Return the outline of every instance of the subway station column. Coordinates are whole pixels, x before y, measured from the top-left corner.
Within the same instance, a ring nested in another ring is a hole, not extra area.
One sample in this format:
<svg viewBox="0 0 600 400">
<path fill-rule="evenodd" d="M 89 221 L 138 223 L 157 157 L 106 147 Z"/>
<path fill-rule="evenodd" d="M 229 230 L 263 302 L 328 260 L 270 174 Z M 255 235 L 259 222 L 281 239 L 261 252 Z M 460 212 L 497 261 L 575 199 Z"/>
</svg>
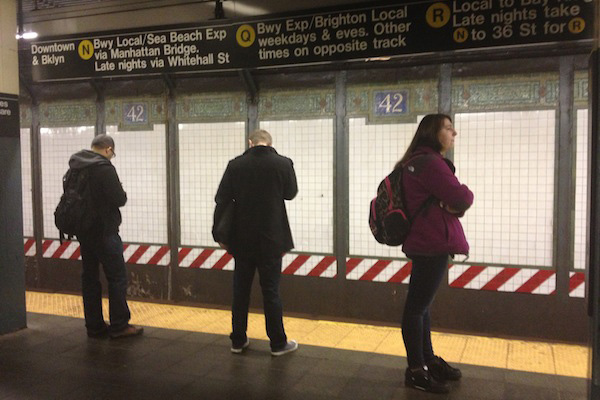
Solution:
<svg viewBox="0 0 600 400">
<path fill-rule="evenodd" d="M 591 317 L 591 355 L 590 359 L 591 373 L 589 399 L 600 399 L 600 136 L 599 132 L 600 126 L 600 16 L 600 4 L 595 1 L 595 42 L 590 64 L 591 70 L 590 100 L 591 126 L 589 151 L 590 157 L 590 198 L 588 199 L 590 207 L 590 220 L 588 258 L 588 287 L 587 291 L 588 305 L 588 312 Z"/>
<path fill-rule="evenodd" d="M 0 334 L 12 332 L 26 327 L 25 288 L 24 255 L 22 205 L 21 164 L 18 97 L 19 83 L 17 42 L 15 35 L 17 31 L 16 20 L 17 9 L 15 0 L 0 0 L 0 61 Z"/>
</svg>

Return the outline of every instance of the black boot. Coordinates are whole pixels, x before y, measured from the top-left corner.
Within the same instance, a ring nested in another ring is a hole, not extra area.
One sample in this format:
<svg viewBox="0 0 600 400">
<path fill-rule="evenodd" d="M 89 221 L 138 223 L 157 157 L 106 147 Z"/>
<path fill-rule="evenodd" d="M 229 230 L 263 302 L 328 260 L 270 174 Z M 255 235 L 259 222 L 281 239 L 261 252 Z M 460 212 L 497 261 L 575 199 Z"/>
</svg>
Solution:
<svg viewBox="0 0 600 400">
<path fill-rule="evenodd" d="M 441 381 L 453 380 L 454 381 L 461 379 L 462 375 L 460 369 L 451 366 L 444 360 L 440 357 L 436 356 L 432 361 L 427 362 L 427 366 L 430 373 L 436 380 Z"/>
<path fill-rule="evenodd" d="M 405 386 L 432 393 L 448 393 L 451 387 L 445 382 L 439 381 L 433 377 L 427 369 L 423 368 L 414 371 L 407 367 L 405 375 Z"/>
</svg>

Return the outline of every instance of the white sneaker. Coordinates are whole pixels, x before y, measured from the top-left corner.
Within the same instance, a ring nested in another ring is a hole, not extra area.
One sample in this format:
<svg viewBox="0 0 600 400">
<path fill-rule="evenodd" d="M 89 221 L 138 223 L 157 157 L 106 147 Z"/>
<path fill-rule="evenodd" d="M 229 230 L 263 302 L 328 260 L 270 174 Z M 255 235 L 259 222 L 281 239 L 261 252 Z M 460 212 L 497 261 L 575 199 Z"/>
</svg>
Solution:
<svg viewBox="0 0 600 400">
<path fill-rule="evenodd" d="M 297 350 L 298 348 L 298 344 L 296 340 L 291 340 L 286 343 L 286 344 L 281 350 L 273 351 L 271 351 L 271 355 L 274 356 L 280 356 Z"/>
<path fill-rule="evenodd" d="M 241 354 L 247 347 L 248 349 L 250 342 L 248 337 L 246 341 L 241 347 L 236 347 L 232 346 L 231 348 L 231 352 L 235 354 Z"/>
</svg>

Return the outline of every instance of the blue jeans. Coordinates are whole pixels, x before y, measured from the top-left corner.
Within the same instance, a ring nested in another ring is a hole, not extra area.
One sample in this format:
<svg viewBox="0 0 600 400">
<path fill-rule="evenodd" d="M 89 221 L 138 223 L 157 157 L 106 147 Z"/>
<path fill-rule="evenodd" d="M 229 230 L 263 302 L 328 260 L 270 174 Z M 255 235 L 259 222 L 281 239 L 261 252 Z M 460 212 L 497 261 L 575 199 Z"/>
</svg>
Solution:
<svg viewBox="0 0 600 400">
<path fill-rule="evenodd" d="M 434 299 L 437 290 L 445 274 L 448 263 L 448 255 L 438 256 L 409 256 L 412 260 L 412 269 L 407 298 L 405 304 L 402 322 L 402 334 L 407 353 L 408 365 L 411 369 L 423 366 L 435 357 L 432 347 L 431 338 L 429 309 Z"/>
<path fill-rule="evenodd" d="M 130 319 L 130 312 L 126 301 L 127 289 L 127 274 L 123 254 L 123 244 L 119 235 L 115 233 L 110 235 L 95 234 L 78 236 L 80 244 L 83 268 L 82 273 L 82 290 L 85 320 L 87 330 L 93 332 L 101 331 L 107 328 L 103 317 L 102 306 L 102 288 L 99 276 L 99 266 L 101 262 L 108 285 L 110 324 L 110 332 L 119 332 L 126 328 Z"/>
<path fill-rule="evenodd" d="M 233 346 L 240 347 L 246 342 L 247 338 L 246 332 L 248 323 L 248 316 L 251 288 L 255 272 L 258 270 L 263 299 L 263 303 L 267 334 L 270 340 L 272 350 L 279 350 L 287 344 L 287 338 L 283 325 L 282 304 L 279 294 L 279 286 L 281 274 L 282 257 L 264 260 L 250 259 L 240 259 L 238 256 L 235 260 L 235 265 L 233 281 L 232 332 L 230 336 Z"/>
</svg>

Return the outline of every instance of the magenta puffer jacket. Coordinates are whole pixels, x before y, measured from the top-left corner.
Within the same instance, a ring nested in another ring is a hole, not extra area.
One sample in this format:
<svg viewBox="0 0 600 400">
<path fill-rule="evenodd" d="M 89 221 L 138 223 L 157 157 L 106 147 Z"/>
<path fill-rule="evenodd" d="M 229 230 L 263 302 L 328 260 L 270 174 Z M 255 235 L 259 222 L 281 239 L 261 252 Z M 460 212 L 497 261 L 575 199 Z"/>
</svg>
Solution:
<svg viewBox="0 0 600 400">
<path fill-rule="evenodd" d="M 413 157 L 406 163 L 403 176 L 405 196 L 409 213 L 413 215 L 428 198 L 430 204 L 417 215 L 412 224 L 410 232 L 403 246 L 403 251 L 408 255 L 423 255 L 430 256 L 446 254 L 468 254 L 469 248 L 462 226 L 458 218 L 472 205 L 474 196 L 467 186 L 460 183 L 454 174 L 454 167 L 450 161 L 443 158 L 441 154 L 428 147 L 418 147 Z M 440 206 L 440 201 L 460 213 L 452 214 Z"/>
</svg>

